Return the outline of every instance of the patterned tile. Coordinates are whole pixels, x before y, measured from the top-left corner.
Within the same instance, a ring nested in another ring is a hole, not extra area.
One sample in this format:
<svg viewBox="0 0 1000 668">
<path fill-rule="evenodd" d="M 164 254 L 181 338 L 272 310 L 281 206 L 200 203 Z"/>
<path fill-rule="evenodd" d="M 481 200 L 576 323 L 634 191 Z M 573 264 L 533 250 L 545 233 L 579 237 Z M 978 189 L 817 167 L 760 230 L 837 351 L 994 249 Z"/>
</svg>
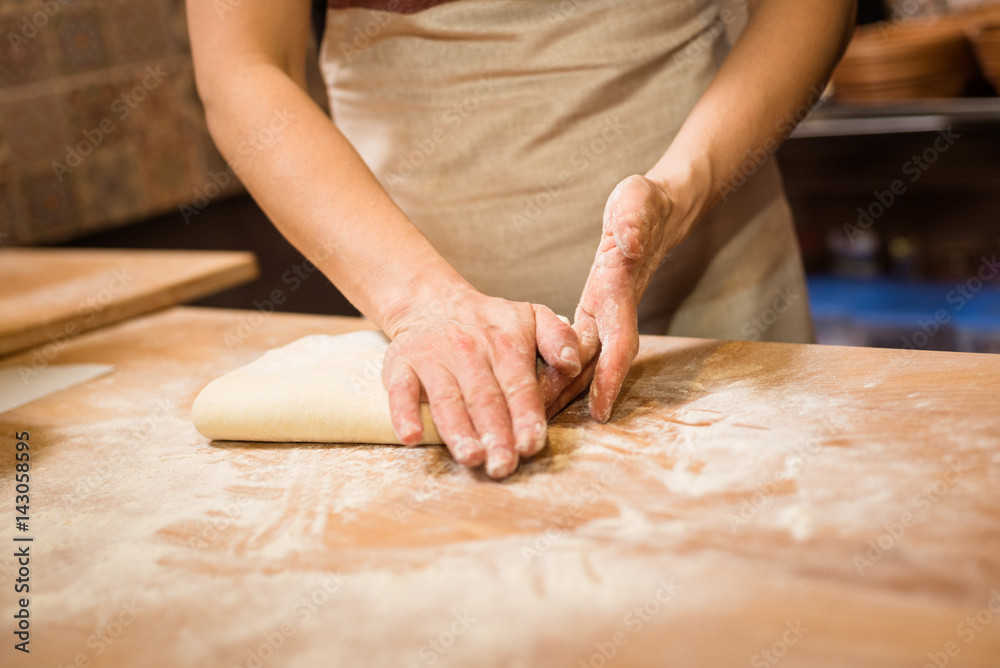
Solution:
<svg viewBox="0 0 1000 668">
<path fill-rule="evenodd" d="M 12 169 L 0 167 L 0 246 L 20 243 L 28 232 L 23 200 L 18 182 L 18 175 Z"/>
<path fill-rule="evenodd" d="M 80 139 L 82 134 L 86 132 L 93 140 L 101 145 L 115 145 L 122 140 L 122 133 L 118 127 L 117 118 L 113 111 L 114 102 L 118 97 L 118 89 L 114 84 L 101 83 L 72 90 L 67 96 L 68 106 L 68 123 L 74 139 Z"/>
<path fill-rule="evenodd" d="M 126 150 L 107 147 L 96 151 L 74 172 L 73 187 L 74 195 L 79 204 L 78 220 L 84 231 L 110 227 L 132 219 L 135 211 L 144 209 L 145 199 L 137 173 L 139 157 L 130 145 Z"/>
<path fill-rule="evenodd" d="M 28 13 L 37 9 L 37 4 L 38 0 L 5 0 L 5 7 L 11 9 L 11 10 L 21 14 Z"/>
<path fill-rule="evenodd" d="M 23 50 L 11 50 L 0 40 L 0 231 L 21 243 L 51 243 L 137 220 L 191 202 L 195 191 L 212 183 L 211 174 L 227 174 L 226 165 L 208 135 L 202 108 L 195 89 L 184 14 L 184 0 L 57 0 L 52 13 L 36 16 L 39 29 Z M 32 18 L 42 4 L 37 0 L 0 0 L 0 38 L 23 27 L 22 18 Z M 242 191 L 242 187 L 232 175 L 217 194 L 218 199 Z M 162 61 L 166 76 L 149 74 L 147 64 Z M 132 65 L 132 72 L 123 79 L 122 71 Z M 60 164 L 60 173 L 53 170 L 54 161 Z"/>
<path fill-rule="evenodd" d="M 53 18 L 53 22 L 57 32 L 59 49 L 59 70 L 66 74 L 73 74 L 109 66 L 113 62 L 107 50 L 106 39 L 102 25 L 108 20 L 101 5 L 97 4 L 91 6 L 68 6 Z"/>
<path fill-rule="evenodd" d="M 186 20 L 186 13 L 184 4 L 184 0 L 161 0 L 168 17 L 165 25 L 168 36 L 172 41 L 173 47 L 177 52 L 190 52 L 190 43 Z"/>
<path fill-rule="evenodd" d="M 48 59 L 45 48 L 44 32 L 48 27 L 48 17 L 43 14 L 45 21 L 42 28 L 38 28 L 31 20 L 31 13 L 12 12 L 7 9 L 0 17 L 0 87 L 9 86 L 45 78 L 49 75 Z"/>
<path fill-rule="evenodd" d="M 10 129 L 4 123 L 0 122 L 0 174 L 10 178 L 10 172 L 6 170 L 15 168 L 11 144 L 8 138 Z M 0 106 L 0 119 L 2 119 L 2 106 Z"/>
<path fill-rule="evenodd" d="M 168 133 L 170 128 L 176 124 L 180 115 L 180 102 L 173 89 L 174 72 L 171 65 L 155 63 L 143 69 L 137 69 L 133 78 L 118 84 L 118 95 L 113 108 L 116 120 L 126 136 L 136 138 L 146 137 Z"/>
<path fill-rule="evenodd" d="M 123 0 L 110 5 L 108 13 L 110 19 L 109 26 L 114 35 L 116 61 L 122 63 L 139 62 L 158 58 L 175 51 L 174 45 L 168 36 L 163 13 L 163 2 L 159 0 Z"/>
<path fill-rule="evenodd" d="M 139 167 L 139 174 L 143 191 L 147 198 L 148 205 L 155 210 L 168 210 L 177 204 L 190 198 L 194 182 L 195 170 L 190 149 L 194 138 L 186 134 L 180 126 L 174 126 L 171 130 L 158 138 L 138 143 Z"/>
<path fill-rule="evenodd" d="M 31 231 L 24 234 L 24 241 L 31 243 L 61 240 L 71 237 L 75 230 L 76 203 L 69 178 L 59 182 L 48 163 L 43 161 L 27 167 L 20 177 L 20 190 L 24 199 L 24 209 L 31 225 Z"/>
<path fill-rule="evenodd" d="M 229 165 L 217 149 L 205 130 L 203 137 L 207 141 L 202 141 L 197 144 L 198 150 L 197 154 L 202 174 L 208 174 L 229 169 Z"/>
<path fill-rule="evenodd" d="M 158 63 L 149 67 L 142 77 L 128 93 L 135 104 L 136 127 L 144 137 L 169 135 L 181 117 L 183 100 L 178 97 L 176 86 L 177 68 L 176 63 L 169 62 L 164 65 Z M 140 102 L 136 101 L 143 95 L 146 97 Z"/>
<path fill-rule="evenodd" d="M 6 133 L 12 161 L 17 162 L 38 159 L 59 159 L 65 154 L 66 146 L 70 139 L 66 117 L 67 104 L 65 96 L 57 95 L 48 95 L 43 97 L 14 101 L 0 107 L 0 121 Z"/>
<path fill-rule="evenodd" d="M 204 110 L 196 88 L 193 65 L 183 68 L 179 68 L 172 80 L 174 98 L 178 100 L 181 116 L 184 121 L 201 125 L 205 124 Z"/>
</svg>

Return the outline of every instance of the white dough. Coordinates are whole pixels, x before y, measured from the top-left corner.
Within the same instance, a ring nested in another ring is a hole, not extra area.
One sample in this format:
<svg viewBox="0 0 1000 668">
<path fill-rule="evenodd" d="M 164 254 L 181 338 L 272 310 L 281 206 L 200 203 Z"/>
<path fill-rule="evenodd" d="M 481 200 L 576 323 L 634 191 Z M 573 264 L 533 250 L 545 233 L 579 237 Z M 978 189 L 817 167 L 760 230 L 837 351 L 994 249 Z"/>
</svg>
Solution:
<svg viewBox="0 0 1000 668">
<path fill-rule="evenodd" d="M 192 421 L 200 433 L 209 439 L 280 442 L 323 442 L 399 444 L 391 423 L 388 396 L 381 379 L 382 361 L 389 341 L 380 331 L 368 330 L 338 336 L 311 335 L 266 353 L 258 359 L 215 380 L 202 390 L 192 407 Z M 421 406 L 424 429 L 423 444 L 442 444 L 425 403 Z"/>
</svg>

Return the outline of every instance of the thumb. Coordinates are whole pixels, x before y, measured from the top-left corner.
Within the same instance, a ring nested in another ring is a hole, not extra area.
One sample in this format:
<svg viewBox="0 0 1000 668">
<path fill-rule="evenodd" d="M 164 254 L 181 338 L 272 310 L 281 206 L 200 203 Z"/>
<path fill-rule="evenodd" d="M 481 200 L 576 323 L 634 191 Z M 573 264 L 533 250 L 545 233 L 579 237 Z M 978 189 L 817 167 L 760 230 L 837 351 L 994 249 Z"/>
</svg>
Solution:
<svg viewBox="0 0 1000 668">
<path fill-rule="evenodd" d="M 652 228 L 669 213 L 670 200 L 663 195 L 655 184 L 644 176 L 634 175 L 628 177 L 618 184 L 608 199 L 604 216 L 604 232 L 613 236 L 616 246 L 625 258 L 640 259 L 651 243 Z"/>
</svg>

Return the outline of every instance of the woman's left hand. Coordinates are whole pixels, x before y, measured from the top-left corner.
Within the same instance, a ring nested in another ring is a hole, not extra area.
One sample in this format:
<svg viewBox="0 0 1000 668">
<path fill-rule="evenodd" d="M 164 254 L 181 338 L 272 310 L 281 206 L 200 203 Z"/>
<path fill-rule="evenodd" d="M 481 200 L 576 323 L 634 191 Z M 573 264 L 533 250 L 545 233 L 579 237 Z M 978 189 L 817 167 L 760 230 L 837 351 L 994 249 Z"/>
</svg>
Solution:
<svg viewBox="0 0 1000 668">
<path fill-rule="evenodd" d="M 541 380 L 548 418 L 557 413 L 590 384 L 589 407 L 591 416 L 600 423 L 608 420 L 624 379 L 638 351 L 637 307 L 653 275 L 669 252 L 687 236 L 694 224 L 679 198 L 671 196 L 666 187 L 644 176 L 632 175 L 620 182 L 609 198 L 604 212 L 602 237 L 576 312 L 574 326 L 580 339 L 580 353 L 583 370 L 578 376 L 570 378 L 551 368 L 544 368 Z"/>
<path fill-rule="evenodd" d="M 751 3 L 748 23 L 721 66 L 656 165 L 644 176 L 629 176 L 616 187 L 605 208 L 603 236 L 577 311 L 575 323 L 584 370 L 577 378 L 564 377 L 548 367 L 542 373 L 543 398 L 550 418 L 591 383 L 589 411 L 598 422 L 607 420 L 638 347 L 637 306 L 653 274 L 668 253 L 686 238 L 696 222 L 719 199 L 720 187 L 746 179 L 743 170 L 748 156 L 770 155 L 818 100 L 817 91 L 822 89 L 853 34 L 857 4 L 851 0 L 804 2 L 797 0 L 763 0 Z M 736 120 L 732 110 L 741 110 Z"/>
</svg>

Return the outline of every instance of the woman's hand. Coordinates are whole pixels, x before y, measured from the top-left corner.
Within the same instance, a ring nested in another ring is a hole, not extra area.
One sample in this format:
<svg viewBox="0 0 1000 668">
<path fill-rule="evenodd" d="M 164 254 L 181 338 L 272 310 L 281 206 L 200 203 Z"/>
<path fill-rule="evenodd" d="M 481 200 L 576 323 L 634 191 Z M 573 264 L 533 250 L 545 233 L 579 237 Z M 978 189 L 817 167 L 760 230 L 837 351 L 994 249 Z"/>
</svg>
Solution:
<svg viewBox="0 0 1000 668">
<path fill-rule="evenodd" d="M 690 207 L 680 204 L 693 198 L 671 196 L 666 187 L 644 176 L 634 175 L 623 180 L 613 191 L 605 207 L 602 237 L 575 315 L 574 327 L 579 337 L 583 372 L 574 378 L 554 368 L 546 368 L 541 376 L 548 417 L 554 415 L 590 384 L 589 409 L 592 417 L 599 422 L 607 422 L 628 370 L 638 351 L 637 307 L 654 273 L 668 253 L 688 235 L 694 222 Z"/>
<path fill-rule="evenodd" d="M 751 158 L 758 169 L 762 152 L 766 159 L 807 114 L 853 34 L 857 3 L 852 0 L 760 0 L 749 4 L 750 16 L 745 30 L 659 161 L 646 175 L 626 178 L 614 191 L 605 210 L 603 238 L 576 314 L 575 327 L 580 337 L 584 372 L 574 380 L 564 377 L 557 370 L 546 369 L 541 378 L 550 417 L 582 391 L 591 380 L 590 411 L 595 420 L 607 420 L 638 345 L 636 308 L 652 274 L 669 251 L 689 234 L 695 222 L 712 208 L 721 193 L 746 180 L 745 166 Z"/>
<path fill-rule="evenodd" d="M 383 363 L 382 380 L 387 390 L 394 429 L 401 442 L 412 446 L 421 441 L 420 401 L 427 400 L 435 426 L 457 462 L 472 467 L 484 464 L 487 474 L 495 479 L 508 476 L 516 469 L 520 456 L 531 457 L 544 447 L 546 440 L 545 408 L 536 372 L 536 350 L 546 364 L 568 378 L 577 376 L 582 368 L 576 332 L 546 307 L 489 297 L 465 285 L 438 290 L 428 298 L 418 300 L 383 324 L 391 340 Z"/>
</svg>

